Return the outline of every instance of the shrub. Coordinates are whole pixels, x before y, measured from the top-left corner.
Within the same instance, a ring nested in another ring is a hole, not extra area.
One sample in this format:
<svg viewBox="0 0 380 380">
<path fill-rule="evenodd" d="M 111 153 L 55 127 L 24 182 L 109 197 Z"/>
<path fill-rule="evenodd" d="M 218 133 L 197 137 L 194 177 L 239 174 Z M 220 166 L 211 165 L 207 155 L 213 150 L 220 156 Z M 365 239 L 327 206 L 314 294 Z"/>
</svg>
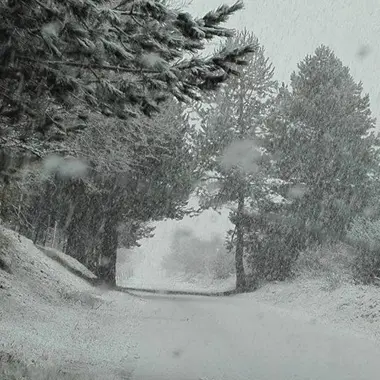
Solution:
<svg viewBox="0 0 380 380">
<path fill-rule="evenodd" d="M 353 278 L 352 270 L 354 259 L 354 253 L 351 247 L 346 244 L 339 242 L 341 243 L 327 243 L 323 245 L 316 244 L 308 248 L 301 252 L 295 266 L 295 273 L 299 276 L 310 278 L 323 278 L 326 282 L 326 290 L 333 290 L 337 288 L 343 283 L 352 282 Z"/>
<path fill-rule="evenodd" d="M 373 220 L 363 217 L 358 217 L 353 222 L 347 234 L 347 242 L 355 249 L 356 253 L 354 264 L 354 274 L 356 279 L 366 284 L 375 282 L 380 276 L 380 220 Z"/>
<path fill-rule="evenodd" d="M 252 222 L 252 227 L 246 235 L 246 259 L 248 276 L 252 277 L 253 281 L 265 281 L 284 280 L 291 275 L 295 263 L 298 257 L 299 252 L 304 248 L 304 239 L 301 235 L 299 228 L 290 220 L 283 219 L 279 220 L 265 216 L 257 217 L 254 224 Z"/>
</svg>

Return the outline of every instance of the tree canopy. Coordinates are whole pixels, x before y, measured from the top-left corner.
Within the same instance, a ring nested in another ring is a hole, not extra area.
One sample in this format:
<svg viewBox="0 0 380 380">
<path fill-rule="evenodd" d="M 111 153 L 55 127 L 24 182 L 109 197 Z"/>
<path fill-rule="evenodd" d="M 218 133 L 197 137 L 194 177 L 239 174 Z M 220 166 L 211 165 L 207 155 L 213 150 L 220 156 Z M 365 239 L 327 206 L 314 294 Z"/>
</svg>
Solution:
<svg viewBox="0 0 380 380">
<path fill-rule="evenodd" d="M 276 157 L 281 178 L 289 184 L 305 187 L 304 195 L 293 202 L 293 207 L 303 219 L 317 235 L 342 236 L 353 215 L 364 210 L 371 198 L 373 176 L 378 170 L 378 158 L 374 146 L 378 144 L 378 139 L 373 132 L 375 121 L 371 115 L 369 99 L 368 95 L 362 94 L 363 88 L 361 83 L 356 83 L 348 70 L 329 48 L 322 45 L 316 49 L 314 54 L 306 57 L 298 66 L 298 71 L 293 73 L 291 77 L 290 89 L 283 88 L 278 99 L 279 108 L 271 142 L 272 150 Z"/>
<path fill-rule="evenodd" d="M 181 101 L 199 97 L 199 91 L 215 89 L 232 74 L 237 74 L 235 67 L 244 63 L 245 54 L 253 50 L 252 46 L 222 51 L 209 57 L 201 57 L 197 54 L 204 48 L 207 41 L 215 37 L 227 37 L 232 35 L 232 31 L 219 25 L 244 6 L 240 0 L 231 6 L 222 6 L 197 20 L 189 14 L 171 8 L 161 1 L 141 0 L 108 1 L 104 0 L 53 0 L 49 1 L 31 0 L 20 1 L 2 0 L 0 6 L 0 119 L 1 145 L 6 146 L 19 146 L 39 156 L 49 144 L 68 138 L 74 131 L 83 130 L 88 112 L 100 112 L 104 115 L 129 120 L 158 111 L 160 103 L 173 95 Z"/>
</svg>

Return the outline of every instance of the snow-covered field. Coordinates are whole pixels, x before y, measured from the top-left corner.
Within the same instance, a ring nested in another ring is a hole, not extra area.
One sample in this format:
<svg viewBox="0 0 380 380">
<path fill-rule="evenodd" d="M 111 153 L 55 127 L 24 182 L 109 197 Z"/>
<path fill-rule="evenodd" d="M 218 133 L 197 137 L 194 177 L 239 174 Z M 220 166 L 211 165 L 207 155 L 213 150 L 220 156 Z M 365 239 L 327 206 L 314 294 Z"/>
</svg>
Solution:
<svg viewBox="0 0 380 380">
<path fill-rule="evenodd" d="M 57 379 L 62 371 L 78 375 L 77 379 L 160 379 L 164 380 L 235 379 L 350 379 L 354 380 L 377 378 L 380 368 L 378 361 L 380 353 L 380 308 L 378 300 L 379 288 L 342 284 L 334 288 L 328 287 L 323 279 L 300 279 L 292 282 L 269 284 L 254 293 L 230 297 L 206 298 L 202 297 L 126 294 L 92 287 L 35 247 L 31 241 L 8 230 L 1 230 L 11 241 L 7 254 L 12 274 L 0 270 L 0 351 L 12 353 L 29 363 L 33 360 L 56 374 Z M 195 289 L 203 283 L 173 283 L 173 278 L 166 284 L 178 289 L 191 287 Z M 60 253 L 60 257 L 78 269 L 82 267 Z M 229 286 L 231 282 L 213 286 Z M 35 379 L 45 378 L 38 375 Z"/>
</svg>

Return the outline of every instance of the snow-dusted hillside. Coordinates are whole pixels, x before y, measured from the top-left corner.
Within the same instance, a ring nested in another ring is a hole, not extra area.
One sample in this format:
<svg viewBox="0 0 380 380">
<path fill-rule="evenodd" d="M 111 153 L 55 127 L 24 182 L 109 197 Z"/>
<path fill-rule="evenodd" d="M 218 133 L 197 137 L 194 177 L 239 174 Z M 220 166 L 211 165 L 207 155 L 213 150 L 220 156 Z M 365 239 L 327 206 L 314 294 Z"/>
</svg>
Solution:
<svg viewBox="0 0 380 380">
<path fill-rule="evenodd" d="M 133 367 L 136 353 L 136 341 L 133 337 L 140 322 L 141 307 L 136 304 L 145 303 L 138 298 L 93 287 L 84 280 L 76 276 L 35 247 L 31 241 L 11 231 L 0 228 L 0 236 L 3 242 L 5 237 L 10 243 L 5 249 L 10 265 L 10 273 L 0 270 L 0 351 L 10 353 L 28 363 L 34 361 L 43 366 L 54 379 L 61 379 L 57 372 L 62 371 L 78 375 L 78 379 L 122 379 L 121 375 L 129 373 Z M 82 266 L 73 259 L 66 257 L 67 261 L 81 271 Z M 38 371 L 34 380 L 44 379 Z"/>
</svg>

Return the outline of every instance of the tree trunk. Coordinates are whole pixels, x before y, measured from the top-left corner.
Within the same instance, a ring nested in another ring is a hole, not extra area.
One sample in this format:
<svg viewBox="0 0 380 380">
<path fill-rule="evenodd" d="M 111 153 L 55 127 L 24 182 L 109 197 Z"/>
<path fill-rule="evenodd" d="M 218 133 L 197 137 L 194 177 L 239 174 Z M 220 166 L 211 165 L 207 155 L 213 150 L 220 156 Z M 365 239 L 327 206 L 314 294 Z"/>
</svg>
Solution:
<svg viewBox="0 0 380 380">
<path fill-rule="evenodd" d="M 40 222 L 39 221 L 36 225 L 35 234 L 34 233 L 33 243 L 36 245 L 39 241 L 40 234 L 41 230 L 41 226 L 42 227 Z"/>
<path fill-rule="evenodd" d="M 48 221 L 48 215 L 50 215 L 51 209 L 51 198 L 49 192 L 49 185 L 46 183 L 43 195 L 39 199 L 33 207 L 32 216 L 34 220 L 32 224 L 36 226 L 34 233 L 34 237 L 33 241 L 35 245 L 40 242 L 44 245 L 44 241 L 46 236 L 46 232 L 49 226 L 47 225 Z"/>
<path fill-rule="evenodd" d="M 2 185 L 0 182 L 0 219 L 3 220 L 3 223 L 6 219 L 6 206 L 8 185 L 5 181 Z M 0 180 L 2 179 L 0 175 Z"/>
<path fill-rule="evenodd" d="M 238 199 L 237 219 L 236 226 L 236 247 L 235 256 L 236 278 L 236 290 L 241 291 L 246 291 L 246 278 L 245 274 L 243 257 L 244 255 L 244 235 L 242 219 L 243 215 L 244 207 L 244 193 L 241 189 L 239 190 Z"/>
<path fill-rule="evenodd" d="M 116 269 L 117 251 L 118 243 L 117 222 L 117 218 L 115 214 L 111 212 L 110 214 L 106 216 L 103 239 L 101 245 L 100 262 L 96 273 L 99 279 L 103 282 L 109 285 L 114 286 L 116 285 Z"/>
<path fill-rule="evenodd" d="M 70 224 L 67 230 L 67 234 L 66 253 L 80 262 L 85 265 L 86 251 L 86 242 L 85 235 L 83 232 L 86 227 L 84 223 L 84 219 L 80 213 L 81 211 L 77 209 L 77 211 L 74 211 Z"/>
<path fill-rule="evenodd" d="M 43 244 L 44 247 L 46 247 L 47 240 L 50 226 L 51 221 L 51 217 L 49 213 L 48 218 L 47 225 L 45 229 Z"/>
</svg>

